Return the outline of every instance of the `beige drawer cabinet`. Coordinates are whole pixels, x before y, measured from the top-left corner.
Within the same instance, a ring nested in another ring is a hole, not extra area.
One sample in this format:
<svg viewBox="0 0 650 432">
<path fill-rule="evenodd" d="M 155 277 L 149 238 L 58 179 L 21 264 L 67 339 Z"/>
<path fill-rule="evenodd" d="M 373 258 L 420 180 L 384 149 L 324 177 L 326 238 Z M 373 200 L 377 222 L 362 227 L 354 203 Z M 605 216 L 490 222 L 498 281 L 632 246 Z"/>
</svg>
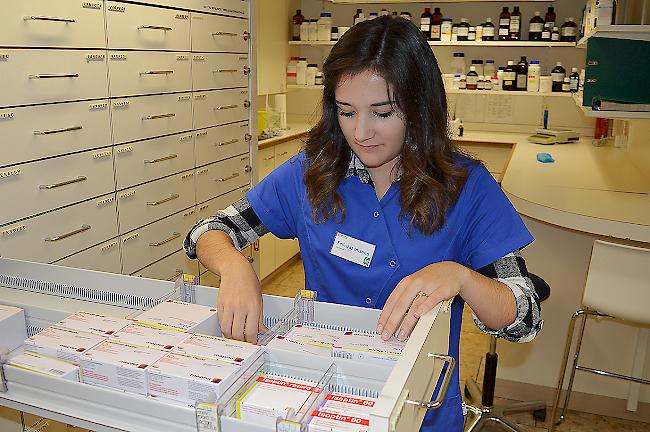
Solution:
<svg viewBox="0 0 650 432">
<path fill-rule="evenodd" d="M 58 0 L 54 1 L 32 0 L 23 0 L 19 1 L 2 1 L 2 26 L 0 26 L 0 45 L 4 46 L 27 47 L 86 48 L 104 48 L 106 44 L 104 28 L 104 2 L 100 0 L 84 2 L 76 0 Z"/>
<path fill-rule="evenodd" d="M 239 87 L 247 87 L 250 70 L 248 65 L 249 61 L 249 56 L 245 54 L 213 53 L 201 53 L 197 54 L 192 54 L 192 73 L 194 90 L 204 90 L 219 89 Z"/>
<path fill-rule="evenodd" d="M 23 107 L 0 109 L 0 134 L 6 142 L 2 147 L 2 155 L 0 159 L 0 166 L 11 165 L 24 162 L 111 145 L 111 136 L 109 107 L 108 100 L 104 100 L 85 102 L 74 102 Z"/>
<path fill-rule="evenodd" d="M 248 17 L 248 3 L 244 0 L 168 0 L 182 3 L 184 7 L 194 11 L 216 13 L 222 15 L 227 15 L 242 18 Z"/>
<path fill-rule="evenodd" d="M 180 250 L 138 271 L 133 273 L 133 276 L 169 281 L 173 281 L 183 274 L 199 275 L 198 261 L 189 259 L 182 250 Z"/>
<path fill-rule="evenodd" d="M 194 92 L 193 97 L 194 129 L 198 129 L 230 123 L 244 121 L 249 118 L 249 112 L 250 102 L 247 89 L 227 89 L 225 90 L 216 90 L 201 92 Z"/>
<path fill-rule="evenodd" d="M 201 167 L 196 169 L 196 202 L 201 203 L 214 197 L 242 187 L 250 183 L 250 157 L 248 153 L 243 155 L 238 156 Z"/>
<path fill-rule="evenodd" d="M 55 262 L 54 264 L 62 266 L 114 273 L 121 273 L 121 267 L 120 242 L 119 238 L 114 238 Z"/>
<path fill-rule="evenodd" d="M 214 216 L 216 212 L 224 209 L 233 203 L 244 197 L 245 193 L 250 190 L 250 186 L 248 184 L 244 186 L 197 205 L 196 208 L 196 218 L 197 222 L 210 217 Z"/>
<path fill-rule="evenodd" d="M 233 18 L 192 12 L 191 14 L 192 52 L 218 52 L 247 53 L 249 48 L 249 40 L 248 21 L 244 19 Z"/>
<path fill-rule="evenodd" d="M 249 127 L 248 122 L 237 123 L 204 129 L 195 132 L 195 145 L 196 165 L 197 167 L 245 153 L 249 153 L 249 144 L 252 137 L 248 134 Z"/>
</svg>

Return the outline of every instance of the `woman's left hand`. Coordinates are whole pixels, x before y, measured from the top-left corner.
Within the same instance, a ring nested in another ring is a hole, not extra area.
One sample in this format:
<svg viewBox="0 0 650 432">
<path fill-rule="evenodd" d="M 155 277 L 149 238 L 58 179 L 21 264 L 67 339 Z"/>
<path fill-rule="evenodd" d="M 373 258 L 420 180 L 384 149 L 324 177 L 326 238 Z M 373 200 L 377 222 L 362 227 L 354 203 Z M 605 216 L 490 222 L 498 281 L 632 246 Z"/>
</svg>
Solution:
<svg viewBox="0 0 650 432">
<path fill-rule="evenodd" d="M 376 331 L 381 334 L 382 339 L 387 340 L 400 328 L 397 339 L 402 341 L 407 339 L 421 316 L 432 309 L 441 302 L 453 298 L 461 292 L 463 281 L 469 269 L 457 263 L 448 261 L 432 264 L 402 279 L 397 285 L 387 300 L 379 318 Z"/>
</svg>

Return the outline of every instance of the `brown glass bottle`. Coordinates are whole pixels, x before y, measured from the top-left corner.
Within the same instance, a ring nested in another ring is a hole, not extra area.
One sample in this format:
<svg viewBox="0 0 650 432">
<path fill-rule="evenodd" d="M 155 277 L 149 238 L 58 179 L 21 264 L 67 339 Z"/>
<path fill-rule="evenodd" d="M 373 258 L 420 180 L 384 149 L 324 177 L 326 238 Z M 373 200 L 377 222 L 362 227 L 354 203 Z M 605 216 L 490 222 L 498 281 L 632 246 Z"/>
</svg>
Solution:
<svg viewBox="0 0 650 432">
<path fill-rule="evenodd" d="M 551 23 L 550 28 L 551 26 L 551 30 L 556 24 L 556 14 L 554 10 L 554 7 L 548 7 L 548 9 L 545 15 L 545 20 L 544 18 L 545 23 Z"/>
<path fill-rule="evenodd" d="M 436 41 L 440 41 L 441 37 L 441 26 L 443 19 L 443 15 L 440 10 L 440 8 L 436 7 L 433 14 L 431 18 L 431 31 L 430 40 Z"/>
<path fill-rule="evenodd" d="M 304 17 L 301 13 L 301 9 L 297 9 L 296 13 L 292 18 L 292 40 L 296 41 L 300 40 L 300 27 L 303 21 L 304 21 Z"/>
<path fill-rule="evenodd" d="M 429 40 L 431 35 L 431 19 L 432 15 L 429 7 L 426 7 L 424 11 L 421 15 L 420 22 L 420 30 L 422 34 L 425 39 Z"/>
<path fill-rule="evenodd" d="M 491 18 L 488 17 L 483 25 L 483 35 L 482 40 L 485 41 L 494 41 L 495 39 L 495 27 L 493 23 L 492 22 Z"/>
<path fill-rule="evenodd" d="M 510 22 L 510 13 L 508 7 L 503 7 L 502 11 L 500 15 L 499 20 L 498 40 L 504 41 L 505 40 L 509 40 Z"/>
<path fill-rule="evenodd" d="M 542 40 L 542 35 L 544 28 L 544 21 L 541 17 L 539 12 L 535 12 L 535 15 L 531 19 L 529 23 L 529 40 L 533 41 L 537 41 Z M 550 38 L 550 32 L 549 34 L 549 40 Z"/>
<path fill-rule="evenodd" d="M 570 17 L 565 20 L 565 23 L 561 26 L 560 31 L 560 41 L 565 42 L 577 42 L 577 35 L 578 31 L 577 24 L 573 21 L 573 17 Z"/>
<path fill-rule="evenodd" d="M 509 40 L 521 40 L 521 20 L 522 16 L 519 10 L 519 6 L 514 6 L 514 10 L 511 14 L 510 19 Z"/>
</svg>

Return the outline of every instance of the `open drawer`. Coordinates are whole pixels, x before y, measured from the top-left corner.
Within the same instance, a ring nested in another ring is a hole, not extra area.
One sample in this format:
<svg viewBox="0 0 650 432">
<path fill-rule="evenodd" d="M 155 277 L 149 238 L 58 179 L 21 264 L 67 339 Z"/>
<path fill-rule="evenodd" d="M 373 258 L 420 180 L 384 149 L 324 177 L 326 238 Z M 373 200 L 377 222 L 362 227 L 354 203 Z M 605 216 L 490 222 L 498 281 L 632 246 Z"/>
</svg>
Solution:
<svg viewBox="0 0 650 432">
<path fill-rule="evenodd" d="M 269 368 L 290 368 L 317 382 L 329 376 L 328 384 L 350 386 L 378 395 L 378 400 L 370 415 L 370 432 L 417 431 L 427 410 L 422 404 L 430 401 L 447 358 L 450 311 L 438 307 L 421 318 L 394 367 L 374 366 L 350 360 L 289 353 L 267 347 L 261 348 L 259 361 L 241 375 L 246 379 Z M 0 391 L 0 404 L 9 407 L 97 431 L 238 431 L 272 431 L 276 428 L 246 423 L 227 410 L 229 398 L 246 386 L 242 383 L 227 390 L 218 401 L 209 401 L 221 417 L 212 424 L 200 422 L 197 429 L 197 411 L 191 406 L 80 383 L 61 380 L 14 368 L 8 368 L 5 376 L 6 392 Z M 80 310 L 122 317 L 132 317 L 162 301 L 172 298 L 213 306 L 219 289 L 197 285 L 188 285 L 0 258 L 0 303 L 25 308 L 30 335 Z M 327 325 L 373 332 L 380 311 L 313 301 L 313 321 Z M 294 308 L 294 299 L 264 295 L 264 310 L 267 323 L 277 322 Z M 288 422 L 278 422 L 277 430 L 296 432 L 306 430 L 299 422 L 300 412 Z M 444 377 L 452 375 L 450 366 Z"/>
</svg>

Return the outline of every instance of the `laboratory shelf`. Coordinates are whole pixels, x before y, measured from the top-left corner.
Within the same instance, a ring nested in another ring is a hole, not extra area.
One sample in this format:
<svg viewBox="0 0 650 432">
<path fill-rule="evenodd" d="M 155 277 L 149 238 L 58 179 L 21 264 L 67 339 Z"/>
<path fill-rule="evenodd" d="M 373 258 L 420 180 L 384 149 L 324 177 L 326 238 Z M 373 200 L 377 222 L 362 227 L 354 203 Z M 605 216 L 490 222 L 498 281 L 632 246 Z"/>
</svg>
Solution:
<svg viewBox="0 0 650 432">
<path fill-rule="evenodd" d="M 626 119 L 630 120 L 635 119 L 650 119 L 650 112 L 619 111 L 610 111 L 594 110 L 588 106 L 583 106 L 583 93 L 577 93 L 572 95 L 576 104 L 582 111 L 584 115 L 588 117 L 616 119 Z"/>
<path fill-rule="evenodd" d="M 603 25 L 593 29 L 577 42 L 577 47 L 581 48 L 585 48 L 589 38 L 596 37 L 622 39 L 650 41 L 650 25 Z"/>
<path fill-rule="evenodd" d="M 458 46 L 496 47 L 556 47 L 575 48 L 576 43 L 572 42 L 559 42 L 537 41 L 457 41 L 453 42 L 433 41 L 428 41 L 429 45 L 433 47 L 440 46 L 449 46 L 453 47 Z M 289 45 L 318 46 L 333 46 L 337 41 L 289 41 Z"/>
<path fill-rule="evenodd" d="M 377 4 L 397 4 L 404 3 L 404 0 L 328 0 L 329 3 L 338 4 L 370 4 L 368 3 Z M 437 0 L 438 3 L 483 2 L 507 2 L 528 3 L 542 2 L 546 3 L 551 2 L 555 0 Z M 430 0 L 408 0 L 408 3 L 430 3 Z"/>
</svg>

